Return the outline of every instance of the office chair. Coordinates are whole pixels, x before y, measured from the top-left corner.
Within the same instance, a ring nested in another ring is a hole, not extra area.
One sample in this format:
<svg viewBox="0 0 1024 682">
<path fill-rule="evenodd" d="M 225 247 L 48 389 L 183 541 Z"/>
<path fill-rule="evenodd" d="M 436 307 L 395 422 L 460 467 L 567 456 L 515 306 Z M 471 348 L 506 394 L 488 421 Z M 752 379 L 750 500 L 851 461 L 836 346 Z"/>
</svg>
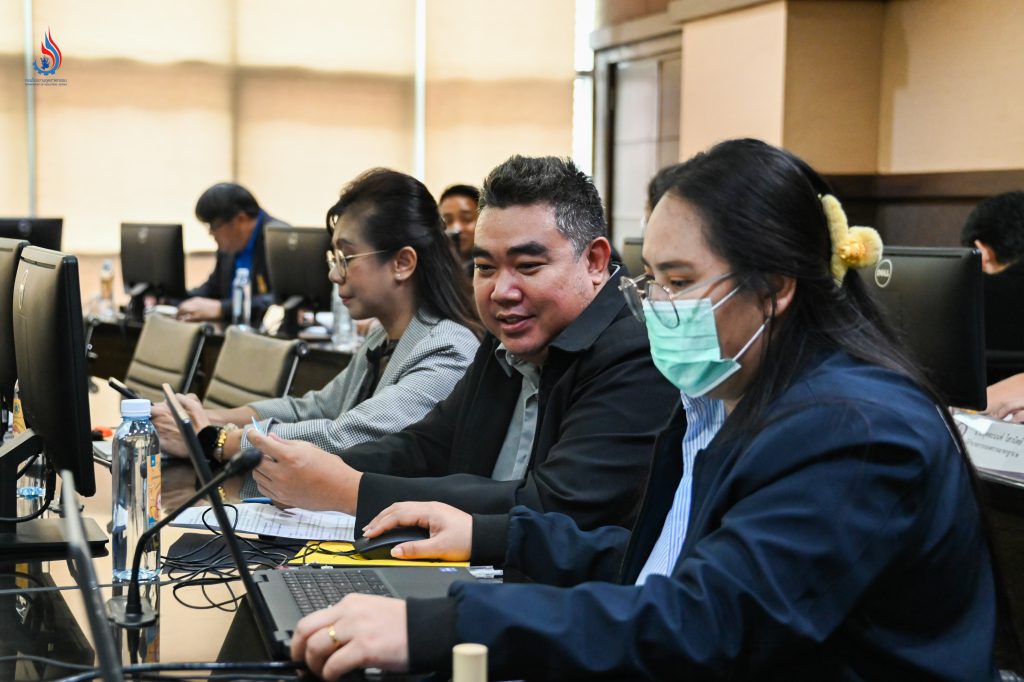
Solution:
<svg viewBox="0 0 1024 682">
<path fill-rule="evenodd" d="M 161 384 L 170 383 L 176 392 L 187 393 L 194 379 L 206 338 L 213 332 L 210 325 L 181 322 L 158 315 L 147 317 L 123 383 L 141 396 L 155 403 L 163 400 Z"/>
<path fill-rule="evenodd" d="M 299 340 L 281 340 L 229 327 L 203 401 L 204 407 L 218 409 L 238 407 L 257 400 L 284 396 L 288 393 L 299 361 L 308 351 L 307 345 Z"/>
</svg>

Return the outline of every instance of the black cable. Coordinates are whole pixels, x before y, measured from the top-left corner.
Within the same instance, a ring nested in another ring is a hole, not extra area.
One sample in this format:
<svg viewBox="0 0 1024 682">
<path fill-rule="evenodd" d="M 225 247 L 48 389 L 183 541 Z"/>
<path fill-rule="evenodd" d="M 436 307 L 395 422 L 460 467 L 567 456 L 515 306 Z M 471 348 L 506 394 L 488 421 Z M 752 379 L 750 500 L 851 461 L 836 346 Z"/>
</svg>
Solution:
<svg viewBox="0 0 1024 682">
<path fill-rule="evenodd" d="M 306 668 L 303 664 L 291 662 L 268 661 L 270 662 L 243 662 L 239 663 L 229 662 L 173 663 L 150 663 L 124 666 L 122 670 L 127 677 L 170 671 L 216 671 L 221 672 L 258 671 L 298 671 Z M 90 668 L 88 672 L 63 678 L 62 682 L 85 682 L 98 678 L 102 673 L 100 669 Z M 297 673 L 288 678 L 279 677 L 276 679 L 297 679 Z M 175 679 L 165 676 L 159 676 L 159 679 Z"/>
<path fill-rule="evenodd" d="M 41 455 L 41 453 L 36 453 L 26 460 L 21 469 L 17 472 L 16 476 L 16 480 L 19 479 L 25 475 L 29 469 Z"/>
<path fill-rule="evenodd" d="M 46 657 L 28 654 L 14 654 L 0 657 L 0 664 L 12 662 L 25 661 L 65 668 L 69 670 L 82 671 L 91 671 L 95 670 L 94 666 L 66 662 Z"/>
</svg>

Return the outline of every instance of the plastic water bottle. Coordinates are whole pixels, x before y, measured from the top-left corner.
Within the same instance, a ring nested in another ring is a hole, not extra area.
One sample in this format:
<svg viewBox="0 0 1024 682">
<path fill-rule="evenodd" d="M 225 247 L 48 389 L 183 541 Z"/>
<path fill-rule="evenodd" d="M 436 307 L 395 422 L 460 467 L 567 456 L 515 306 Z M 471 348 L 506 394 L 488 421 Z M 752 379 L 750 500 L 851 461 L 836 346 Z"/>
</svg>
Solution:
<svg viewBox="0 0 1024 682">
<path fill-rule="evenodd" d="M 245 328 L 249 328 L 251 319 L 251 283 L 248 268 L 237 268 L 232 287 L 232 324 Z"/>
<path fill-rule="evenodd" d="M 354 325 L 347 308 L 342 301 L 338 292 L 338 285 L 334 284 L 333 290 L 332 307 L 333 320 L 332 333 L 332 343 L 335 348 L 342 349 L 350 349 L 354 345 L 355 335 Z"/>
<path fill-rule="evenodd" d="M 42 505 L 45 494 L 46 459 L 44 453 L 39 453 L 29 462 L 25 474 L 16 482 L 17 506 L 17 516 L 27 516 L 36 512 Z M 22 433 L 27 429 L 20 398 L 20 386 L 16 380 L 12 404 L 12 436 Z"/>
<path fill-rule="evenodd" d="M 115 433 L 112 451 L 113 506 L 111 539 L 114 581 L 127 583 L 131 578 L 132 564 L 137 544 L 141 535 L 160 519 L 160 450 L 157 432 L 151 421 L 151 402 L 144 399 L 126 399 L 121 402 L 121 412 L 124 420 Z M 139 574 L 140 581 L 152 580 L 158 576 L 160 568 L 158 538 L 154 538 L 142 555 Z"/>
<path fill-rule="evenodd" d="M 105 321 L 113 321 L 116 317 L 116 310 L 114 302 L 113 288 L 114 274 L 114 267 L 111 259 L 104 259 L 100 272 L 100 291 L 96 314 L 99 319 Z"/>
</svg>

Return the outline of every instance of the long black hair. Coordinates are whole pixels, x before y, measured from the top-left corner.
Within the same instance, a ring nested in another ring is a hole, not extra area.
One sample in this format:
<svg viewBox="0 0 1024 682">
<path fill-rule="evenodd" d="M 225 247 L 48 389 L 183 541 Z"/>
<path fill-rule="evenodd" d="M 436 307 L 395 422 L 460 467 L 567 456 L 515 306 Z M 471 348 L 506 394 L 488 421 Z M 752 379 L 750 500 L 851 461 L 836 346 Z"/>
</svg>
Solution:
<svg viewBox="0 0 1024 682">
<path fill-rule="evenodd" d="M 729 420 L 747 427 L 825 351 L 838 350 L 869 363 L 894 370 L 921 386 L 937 404 L 947 404 L 899 341 L 855 269 L 847 272 L 840 286 L 829 270 L 832 248 L 828 225 L 820 197 L 832 193 L 826 181 L 797 156 L 757 140 L 743 139 L 724 142 L 671 169 L 667 193 L 687 201 L 700 213 L 705 225 L 703 237 L 711 250 L 729 264 L 731 272 L 747 289 L 768 294 L 774 314 L 775 300 L 770 279 L 780 275 L 793 278 L 798 284 L 784 319 L 769 323 L 761 367 Z"/>
<path fill-rule="evenodd" d="M 338 201 L 327 211 L 326 226 L 331 234 L 340 217 L 347 213 L 357 216 L 362 237 L 372 249 L 383 251 L 375 256 L 379 262 L 384 262 L 394 253 L 407 245 L 417 252 L 417 264 L 412 278 L 418 308 L 437 318 L 453 320 L 473 330 L 479 338 L 483 334 L 458 258 L 448 237 L 436 202 L 423 183 L 408 175 L 390 169 L 376 168 L 364 172 L 344 188 Z"/>
<path fill-rule="evenodd" d="M 824 179 L 797 156 L 755 139 L 725 141 L 671 169 L 667 193 L 684 200 L 696 209 L 704 222 L 703 236 L 711 251 L 728 263 L 736 279 L 748 289 L 768 295 L 772 308 L 760 368 L 721 431 L 724 437 L 757 431 L 767 407 L 827 351 L 840 351 L 868 363 L 893 370 L 919 386 L 938 407 L 948 404 L 904 347 L 856 271 L 851 269 L 838 284 L 830 269 L 832 243 L 820 196 L 833 193 Z M 1018 667 L 1021 663 L 1021 650 L 992 537 L 988 505 L 955 423 L 947 410 L 940 410 L 967 468 L 990 550 L 1004 645 Z M 775 301 L 771 278 L 782 274 L 798 282 L 784 319 L 775 318 Z"/>
</svg>

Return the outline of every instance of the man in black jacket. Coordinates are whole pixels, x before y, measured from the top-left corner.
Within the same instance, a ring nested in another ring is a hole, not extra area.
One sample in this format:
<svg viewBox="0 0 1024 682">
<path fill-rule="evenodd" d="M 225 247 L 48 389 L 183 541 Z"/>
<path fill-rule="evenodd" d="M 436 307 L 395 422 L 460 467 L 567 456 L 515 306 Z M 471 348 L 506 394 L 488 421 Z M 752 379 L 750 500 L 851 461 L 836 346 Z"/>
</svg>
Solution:
<svg viewBox="0 0 1024 682">
<path fill-rule="evenodd" d="M 190 321 L 230 321 L 232 314 L 231 293 L 236 271 L 240 268 L 248 269 L 252 292 L 251 319 L 252 325 L 258 325 L 267 307 L 274 302 L 266 264 L 263 227 L 270 222 L 278 222 L 261 209 L 253 195 L 245 188 L 235 183 L 218 183 L 205 191 L 198 200 L 195 211 L 198 219 L 209 226 L 209 230 L 218 247 L 214 271 L 204 284 L 188 292 L 188 298 L 179 304 L 178 319 Z"/>
<path fill-rule="evenodd" d="M 264 494 L 285 505 L 317 509 L 334 509 L 356 514 L 359 528 L 392 502 L 406 500 L 439 500 L 476 513 L 503 513 L 519 503 L 540 511 L 566 512 L 583 528 L 611 525 L 631 526 L 638 509 L 657 431 L 666 423 L 679 394 L 652 365 L 645 328 L 629 312 L 617 287 L 620 274 L 607 272 L 610 250 L 600 199 L 593 183 L 570 162 L 562 159 L 513 157 L 490 172 L 483 187 L 473 253 L 475 269 L 474 290 L 480 317 L 489 331 L 467 373 L 451 394 L 422 420 L 396 434 L 331 455 L 310 444 L 267 439 L 248 431 L 249 440 L 268 455 L 254 476 Z"/>
</svg>

